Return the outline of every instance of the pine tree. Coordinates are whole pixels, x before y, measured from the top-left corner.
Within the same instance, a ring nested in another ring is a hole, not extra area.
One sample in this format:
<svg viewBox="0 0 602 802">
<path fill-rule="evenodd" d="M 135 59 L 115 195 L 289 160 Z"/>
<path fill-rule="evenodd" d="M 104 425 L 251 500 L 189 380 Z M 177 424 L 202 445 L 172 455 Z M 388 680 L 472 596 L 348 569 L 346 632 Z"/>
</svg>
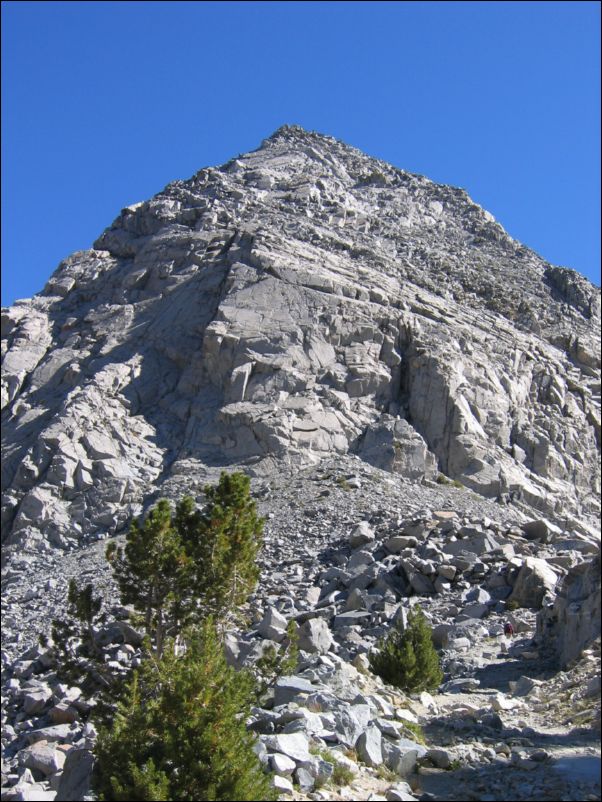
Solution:
<svg viewBox="0 0 602 802">
<path fill-rule="evenodd" d="M 212 620 L 208 619 L 196 635 L 188 637 L 186 654 L 178 657 L 168 648 L 161 658 L 152 657 L 137 671 L 110 727 L 101 730 L 96 747 L 95 786 L 101 800 L 269 800 L 275 798 L 268 776 L 263 772 L 253 749 L 253 736 L 246 730 L 245 721 L 254 698 L 253 678 L 248 672 L 238 672 L 228 666 Z"/>
<path fill-rule="evenodd" d="M 120 548 L 113 542 L 107 548 L 107 559 L 112 563 L 114 576 L 119 586 L 122 602 L 126 604 L 133 604 L 136 609 L 143 614 L 146 633 L 154 645 L 157 655 L 161 656 L 166 632 L 178 625 L 177 617 L 179 608 L 178 593 L 182 585 L 187 559 L 178 533 L 172 524 L 172 513 L 168 500 L 161 500 L 150 512 L 143 525 L 133 522 L 128 533 L 125 549 Z"/>
<path fill-rule="evenodd" d="M 251 498 L 249 477 L 239 472 L 229 475 L 223 471 L 217 486 L 206 486 L 207 505 L 202 512 L 196 509 L 193 499 L 185 496 L 178 504 L 174 515 L 167 500 L 162 500 L 153 508 L 142 526 L 134 521 L 127 536 L 125 548 L 119 548 L 112 542 L 107 549 L 107 558 L 112 563 L 115 578 L 119 586 L 123 603 L 132 604 L 143 614 L 146 632 L 157 655 L 162 656 L 165 637 L 174 637 L 188 625 L 202 623 L 210 614 L 221 628 L 227 617 L 233 616 L 254 588 L 259 576 L 256 559 L 262 540 L 263 520 L 257 516 L 255 503 Z"/>
<path fill-rule="evenodd" d="M 246 731 L 245 720 L 258 692 L 251 672 L 236 672 L 226 664 L 221 638 L 226 620 L 236 613 L 256 584 L 259 574 L 257 559 L 263 526 L 250 495 L 250 480 L 243 473 L 222 474 L 217 487 L 206 486 L 207 505 L 199 511 L 191 497 L 182 498 L 173 512 L 168 500 L 159 501 L 142 524 L 132 523 L 123 548 L 112 544 L 107 550 L 123 603 L 132 605 L 143 615 L 147 638 L 142 663 L 125 684 L 123 680 L 112 689 L 112 705 L 105 705 L 96 717 L 101 733 L 96 749 L 97 761 L 96 784 L 102 800 L 249 800 L 274 798 L 272 789 L 252 748 L 254 738 Z M 92 607 L 83 596 L 71 612 L 87 617 Z M 293 640 L 279 662 L 296 660 Z M 175 648 L 176 640 L 184 650 Z"/>
<path fill-rule="evenodd" d="M 370 656 L 370 668 L 385 681 L 406 691 L 413 692 L 437 688 L 443 679 L 439 658 L 432 641 L 432 631 L 421 609 L 417 605 L 408 615 L 407 627 L 403 630 L 399 623 L 385 641 L 378 652 Z"/>
<path fill-rule="evenodd" d="M 250 478 L 240 472 L 229 474 L 222 472 L 217 486 L 205 486 L 205 492 L 208 503 L 202 512 L 195 511 L 190 499 L 184 499 L 176 514 L 176 522 L 184 547 L 194 566 L 193 571 L 195 592 L 198 596 L 201 616 L 211 615 L 217 624 L 221 624 L 227 617 L 237 613 L 239 608 L 253 590 L 259 577 L 259 569 L 256 559 L 262 542 L 263 520 L 257 515 L 255 503 L 250 494 Z"/>
</svg>

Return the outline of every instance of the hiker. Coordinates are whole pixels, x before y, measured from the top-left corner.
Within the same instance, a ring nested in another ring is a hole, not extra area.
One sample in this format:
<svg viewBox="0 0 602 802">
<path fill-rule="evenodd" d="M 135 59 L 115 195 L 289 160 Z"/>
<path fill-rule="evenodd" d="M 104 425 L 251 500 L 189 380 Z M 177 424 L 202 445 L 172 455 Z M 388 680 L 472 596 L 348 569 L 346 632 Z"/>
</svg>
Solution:
<svg viewBox="0 0 602 802">
<path fill-rule="evenodd" d="M 501 634 L 501 639 L 500 646 L 502 654 L 507 654 L 509 644 L 514 633 L 514 629 L 512 624 L 509 621 L 504 624 L 503 630 Z"/>
</svg>

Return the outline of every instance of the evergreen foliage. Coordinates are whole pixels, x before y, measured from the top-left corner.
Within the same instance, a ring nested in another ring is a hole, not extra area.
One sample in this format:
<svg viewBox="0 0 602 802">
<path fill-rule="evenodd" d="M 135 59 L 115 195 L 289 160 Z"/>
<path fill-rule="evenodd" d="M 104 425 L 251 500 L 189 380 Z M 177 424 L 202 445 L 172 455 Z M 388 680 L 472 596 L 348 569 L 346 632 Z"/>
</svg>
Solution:
<svg viewBox="0 0 602 802">
<path fill-rule="evenodd" d="M 287 636 L 280 645 L 270 644 L 261 657 L 254 665 L 254 672 L 258 681 L 257 695 L 261 696 L 267 689 L 274 685 L 278 677 L 294 673 L 298 663 L 298 634 L 296 622 L 292 619 L 287 626 Z"/>
<path fill-rule="evenodd" d="M 421 609 L 416 605 L 409 614 L 407 628 L 402 629 L 399 623 L 390 634 L 377 653 L 370 656 L 370 668 L 385 681 L 406 691 L 412 692 L 435 689 L 439 686 L 443 678 L 439 657 L 434 647 L 432 639 L 432 631 Z"/>
<path fill-rule="evenodd" d="M 256 513 L 256 506 L 250 495 L 250 479 L 241 472 L 229 474 L 222 472 L 218 485 L 206 487 L 207 504 L 204 510 L 197 510 L 192 497 L 183 497 L 173 514 L 168 501 L 162 500 L 153 508 L 142 526 L 133 522 L 124 549 L 110 543 L 107 551 L 124 603 L 131 604 L 144 615 L 145 628 L 158 657 L 162 655 L 165 638 L 177 636 L 187 625 L 202 623 L 210 614 L 218 626 L 234 615 L 256 585 L 259 574 L 256 558 L 262 541 L 263 521 Z"/>
<path fill-rule="evenodd" d="M 126 677 L 118 670 L 109 670 L 97 640 L 98 627 L 106 620 L 91 584 L 80 590 L 72 580 L 69 587 L 67 619 L 53 622 L 53 636 L 63 677 L 74 684 L 87 675 L 92 693 L 103 687 L 93 716 L 101 732 L 96 747 L 95 787 L 102 800 L 274 800 L 274 790 L 253 749 L 254 737 L 245 727 L 251 704 L 279 672 L 297 664 L 296 634 L 291 623 L 288 639 L 256 674 L 263 684 L 258 687 L 251 671 L 238 672 L 227 665 L 221 640 L 227 620 L 232 618 L 254 588 L 259 575 L 257 560 L 263 527 L 250 494 L 250 481 L 243 473 L 222 474 L 216 487 L 206 486 L 207 505 L 199 511 L 191 497 L 182 498 L 174 512 L 166 499 L 158 502 L 142 524 L 132 523 L 123 548 L 111 543 L 107 551 L 123 604 L 133 605 L 147 630 L 141 664 Z"/>
<path fill-rule="evenodd" d="M 191 497 L 182 498 L 173 513 L 167 500 L 160 501 L 151 511 L 143 524 L 132 524 L 123 549 L 112 544 L 107 550 L 124 604 L 132 604 L 143 616 L 147 637 L 147 655 L 130 680 L 115 691 L 116 711 L 109 726 L 102 726 L 96 749 L 96 786 L 101 800 L 245 800 L 274 799 L 273 790 L 252 748 L 254 737 L 246 731 L 245 720 L 258 692 L 251 672 L 238 672 L 227 666 L 220 637 L 227 619 L 233 616 L 254 588 L 259 575 L 256 559 L 260 547 L 263 526 L 250 495 L 250 479 L 241 473 L 222 474 L 216 487 L 206 486 L 207 505 L 199 511 Z M 287 649 L 274 664 L 284 664 L 294 648 L 291 640 Z"/>
<path fill-rule="evenodd" d="M 107 687 L 112 679 L 102 659 L 101 651 L 97 645 L 94 636 L 94 629 L 106 619 L 102 611 L 102 599 L 94 597 L 92 584 L 88 584 L 80 591 L 75 580 L 71 579 L 68 586 L 67 607 L 67 618 L 53 620 L 51 631 L 54 650 L 63 680 L 72 684 L 83 683 L 91 690 L 95 687 Z"/>
<path fill-rule="evenodd" d="M 178 533 L 172 524 L 172 512 L 168 500 L 161 500 L 150 512 L 143 525 L 133 522 L 128 533 L 125 548 L 118 548 L 114 542 L 109 544 L 106 554 L 113 567 L 113 573 L 119 587 L 123 604 L 131 604 L 143 614 L 146 633 L 154 644 L 157 654 L 161 655 L 166 631 L 178 626 L 176 618 L 179 607 L 177 592 L 184 579 L 183 574 L 186 558 Z"/>
<path fill-rule="evenodd" d="M 246 731 L 245 722 L 254 699 L 254 681 L 248 672 L 236 671 L 228 666 L 212 620 L 208 619 L 188 641 L 186 654 L 176 657 L 173 649 L 165 649 L 162 658 L 153 657 L 144 662 L 131 681 L 110 727 L 101 730 L 96 747 L 95 787 L 101 800 L 275 800 L 274 791 L 253 750 L 253 736 Z"/>
<path fill-rule="evenodd" d="M 204 487 L 208 503 L 202 512 L 192 511 L 191 500 L 185 499 L 176 515 L 176 522 L 185 548 L 192 561 L 194 586 L 198 594 L 203 615 L 211 614 L 218 625 L 227 617 L 235 613 L 254 588 L 259 577 L 259 569 L 256 560 L 262 542 L 263 520 L 257 515 L 255 502 L 250 496 L 250 478 L 241 472 L 230 474 L 222 472 L 218 485 Z"/>
</svg>

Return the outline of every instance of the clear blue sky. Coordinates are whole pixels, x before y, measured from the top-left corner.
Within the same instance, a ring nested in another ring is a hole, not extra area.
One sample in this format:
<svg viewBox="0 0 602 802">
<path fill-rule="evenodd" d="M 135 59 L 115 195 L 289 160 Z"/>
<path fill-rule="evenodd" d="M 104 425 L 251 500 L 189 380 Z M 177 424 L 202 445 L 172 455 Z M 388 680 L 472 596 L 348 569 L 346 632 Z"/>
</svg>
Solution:
<svg viewBox="0 0 602 802">
<path fill-rule="evenodd" d="M 282 123 L 292 123 L 335 136 L 375 156 L 432 179 L 466 188 L 474 200 L 493 213 L 509 233 L 555 264 L 571 266 L 600 283 L 600 4 L 593 2 L 25 2 L 2 2 L 3 304 L 39 291 L 62 258 L 75 250 L 87 248 L 125 205 L 150 197 L 167 183 L 256 147 Z"/>
</svg>

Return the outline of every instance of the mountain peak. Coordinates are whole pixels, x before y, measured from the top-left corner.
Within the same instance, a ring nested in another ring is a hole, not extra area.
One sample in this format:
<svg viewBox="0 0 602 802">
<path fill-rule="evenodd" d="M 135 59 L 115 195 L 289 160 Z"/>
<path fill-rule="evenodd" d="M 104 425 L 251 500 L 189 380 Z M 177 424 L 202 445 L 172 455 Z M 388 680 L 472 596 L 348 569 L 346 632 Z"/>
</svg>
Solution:
<svg viewBox="0 0 602 802">
<path fill-rule="evenodd" d="M 280 464 L 303 465 L 349 453 L 411 481 L 431 481 L 441 473 L 481 494 L 555 517 L 558 509 L 584 517 L 596 513 L 595 480 L 599 449 L 599 293 L 584 279 L 549 264 L 509 236 L 496 221 L 461 190 L 414 176 L 325 135 L 285 124 L 259 148 L 217 168 L 204 169 L 187 181 L 175 181 L 150 200 L 125 208 L 88 251 L 77 252 L 61 263 L 41 294 L 6 311 L 3 373 L 4 509 L 7 537 L 16 550 L 43 540 L 62 548 L 120 528 L 150 489 L 165 493 L 185 476 L 230 464 L 268 472 Z"/>
<path fill-rule="evenodd" d="M 333 139 L 325 135 L 314 131 L 310 131 L 297 124 L 284 124 L 278 128 L 268 137 L 263 142 L 270 142 L 282 140 L 325 139 Z"/>
<path fill-rule="evenodd" d="M 600 387 L 599 290 L 567 268 L 554 267 L 516 241 L 463 191 L 408 173 L 322 134 L 285 124 L 256 150 L 168 185 L 151 199 L 126 207 L 88 250 L 74 253 L 60 264 L 41 294 L 2 311 L 2 431 L 3 619 L 4 777 L 17 784 L 1 789 L 6 798 L 84 798 L 94 741 L 76 694 L 91 698 L 89 653 L 79 655 L 83 691 L 62 683 L 56 643 L 40 646 L 71 598 L 71 578 L 108 602 L 94 629 L 99 659 L 121 675 L 143 659 L 142 638 L 124 619 L 99 541 L 121 534 L 160 498 L 173 503 L 188 495 L 201 504 L 224 469 L 249 474 L 265 528 L 260 581 L 248 605 L 244 632 L 228 627 L 228 661 L 249 667 L 284 637 L 287 621 L 298 621 L 303 673 L 280 681 L 265 710 L 255 706 L 252 720 L 264 753 L 285 752 L 296 760 L 271 761 L 276 789 L 291 793 L 291 766 L 305 767 L 316 726 L 308 711 L 287 752 L 285 718 L 273 716 L 280 703 L 310 704 L 312 687 L 329 698 L 329 740 L 358 751 L 357 798 L 382 798 L 383 782 L 364 762 L 400 770 L 399 750 L 379 732 L 410 735 L 379 698 L 393 698 L 393 688 L 361 675 L 384 632 L 418 603 L 425 608 L 450 675 L 432 715 L 450 703 L 446 692 L 475 688 L 474 665 L 500 666 L 499 685 L 507 674 L 507 654 L 493 655 L 490 636 L 503 632 L 510 613 L 521 639 L 507 645 L 520 658 L 529 631 L 536 639 L 530 662 L 549 677 L 550 653 L 566 664 L 581 654 L 590 655 L 556 689 L 544 710 L 502 704 L 506 732 L 556 728 L 570 689 L 596 680 L 595 645 L 582 652 L 600 633 Z M 61 743 L 44 747 L 44 785 L 22 767 L 41 765 L 23 736 L 53 731 Z M 549 765 L 530 760 L 529 798 L 549 798 Z M 480 754 L 478 738 L 491 731 L 484 718 L 449 755 Z M 456 798 L 477 798 L 489 757 L 462 783 Z M 84 762 L 64 762 L 63 742 L 85 744 Z M 508 771 L 504 798 L 513 799 L 525 782 Z M 362 694 L 364 712 L 350 727 L 349 701 Z M 599 722 L 599 707 L 581 708 L 579 722 Z M 554 790 L 560 800 L 576 796 L 568 781 Z M 72 724 L 34 730 L 43 723 L 74 719 Z M 309 792 L 320 767 L 316 761 L 304 789 Z M 580 783 L 580 797 L 598 798 Z"/>
<path fill-rule="evenodd" d="M 293 149 L 307 147 L 316 147 L 321 150 L 323 149 L 342 148 L 349 151 L 354 151 L 355 149 L 343 142 L 330 135 L 319 132 L 306 129 L 301 126 L 294 124 L 284 124 L 274 131 L 275 132 L 262 141 L 259 150 L 271 148 L 275 146 L 282 146 Z"/>
</svg>

